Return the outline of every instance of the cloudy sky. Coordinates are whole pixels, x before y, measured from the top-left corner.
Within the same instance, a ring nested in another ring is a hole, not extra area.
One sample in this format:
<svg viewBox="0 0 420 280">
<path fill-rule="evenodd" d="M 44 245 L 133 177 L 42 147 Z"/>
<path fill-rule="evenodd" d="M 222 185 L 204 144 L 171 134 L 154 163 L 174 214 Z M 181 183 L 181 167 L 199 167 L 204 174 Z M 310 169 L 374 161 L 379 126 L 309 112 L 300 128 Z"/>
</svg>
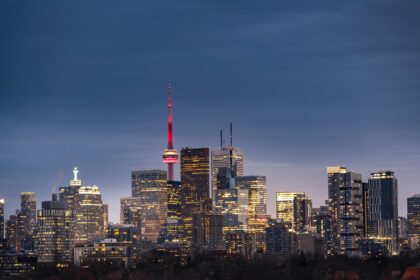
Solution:
<svg viewBox="0 0 420 280">
<path fill-rule="evenodd" d="M 218 130 L 234 123 L 234 143 L 245 152 L 245 173 L 249 175 L 267 175 L 269 214 L 274 214 L 275 191 L 305 191 L 312 197 L 315 206 L 322 204 L 327 197 L 326 165 L 343 165 L 367 178 L 370 172 L 386 169 L 394 170 L 399 180 L 399 215 L 406 216 L 406 197 L 420 192 L 420 38 L 420 2 L 415 0 L 397 1 L 316 1 L 310 0 L 292 1 L 217 1 L 67 1 L 25 1 L 5 0 L 0 5 L 0 196 L 5 198 L 7 215 L 19 207 L 19 191 L 36 191 L 39 202 L 49 199 L 52 191 L 69 182 L 73 166 L 78 166 L 83 183 L 100 185 L 105 203 L 110 204 L 110 218 L 117 223 L 119 215 L 119 197 L 130 195 L 130 171 L 136 169 L 164 168 L 160 158 L 166 139 L 166 98 L 168 82 L 173 82 L 175 147 L 218 147 Z"/>
</svg>

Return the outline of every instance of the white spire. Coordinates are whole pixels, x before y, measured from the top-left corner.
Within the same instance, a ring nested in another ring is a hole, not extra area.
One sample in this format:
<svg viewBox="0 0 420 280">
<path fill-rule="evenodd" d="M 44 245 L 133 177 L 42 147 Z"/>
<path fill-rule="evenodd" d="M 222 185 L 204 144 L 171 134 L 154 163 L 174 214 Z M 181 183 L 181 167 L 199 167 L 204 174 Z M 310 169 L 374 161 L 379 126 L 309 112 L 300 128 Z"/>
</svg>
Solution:
<svg viewBox="0 0 420 280">
<path fill-rule="evenodd" d="M 77 178 L 78 176 L 78 172 L 79 172 L 77 168 L 78 167 L 74 167 L 73 171 L 74 177 L 74 179 L 72 180 L 76 181 L 79 179 Z"/>
<path fill-rule="evenodd" d="M 73 172 L 74 177 L 73 180 L 70 180 L 70 186 L 81 186 L 81 180 L 78 179 L 78 174 L 79 172 L 77 167 L 74 167 Z"/>
</svg>

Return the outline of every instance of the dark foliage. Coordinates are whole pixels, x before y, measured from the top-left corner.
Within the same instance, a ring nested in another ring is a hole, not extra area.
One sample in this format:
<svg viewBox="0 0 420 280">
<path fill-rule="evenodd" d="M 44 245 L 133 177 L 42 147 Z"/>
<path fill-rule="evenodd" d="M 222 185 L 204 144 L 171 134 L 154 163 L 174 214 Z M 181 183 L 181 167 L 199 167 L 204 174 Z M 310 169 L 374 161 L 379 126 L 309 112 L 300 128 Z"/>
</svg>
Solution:
<svg viewBox="0 0 420 280">
<path fill-rule="evenodd" d="M 225 279 L 229 280 L 238 279 L 245 280 L 256 279 L 260 280 L 267 279 L 272 280 L 276 279 L 287 280 L 312 279 L 318 280 L 331 279 L 370 279 L 374 280 L 383 279 L 399 279 L 407 267 L 414 266 L 420 262 L 420 255 L 412 256 L 402 256 L 390 258 L 373 258 L 364 260 L 345 257 L 336 257 L 328 259 L 319 259 L 307 258 L 303 255 L 287 260 L 280 260 L 270 256 L 260 257 L 248 261 L 241 258 L 234 258 L 228 259 L 208 254 L 204 256 L 199 256 L 183 267 L 176 262 L 160 263 L 153 261 L 153 257 L 145 258 L 138 264 L 136 269 L 125 269 L 115 268 L 105 265 L 93 265 L 88 269 L 69 268 L 60 270 L 53 266 L 39 266 L 36 272 L 31 275 L 30 279 L 75 279 L 79 280 L 102 279 L 140 279 L 149 280 L 160 279 L 164 280 L 183 279 L 199 279 L 208 280 Z"/>
</svg>

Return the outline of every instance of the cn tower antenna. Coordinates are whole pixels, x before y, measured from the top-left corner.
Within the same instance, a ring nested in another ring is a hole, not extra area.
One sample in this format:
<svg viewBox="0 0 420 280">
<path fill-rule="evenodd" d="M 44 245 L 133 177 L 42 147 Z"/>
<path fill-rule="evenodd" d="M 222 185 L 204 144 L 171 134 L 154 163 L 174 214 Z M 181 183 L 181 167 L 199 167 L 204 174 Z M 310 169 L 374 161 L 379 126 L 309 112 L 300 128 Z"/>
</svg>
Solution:
<svg viewBox="0 0 420 280">
<path fill-rule="evenodd" d="M 230 146 L 233 147 L 233 127 L 231 122 L 230 125 Z"/>
<path fill-rule="evenodd" d="M 229 160 L 230 158 L 229 167 L 232 172 L 233 164 L 233 142 L 232 131 L 233 133 L 232 123 L 230 123 L 230 143 L 229 152 L 230 156 Z"/>
<path fill-rule="evenodd" d="M 223 131 L 224 130 L 220 129 L 220 149 L 224 148 L 223 147 Z"/>
</svg>

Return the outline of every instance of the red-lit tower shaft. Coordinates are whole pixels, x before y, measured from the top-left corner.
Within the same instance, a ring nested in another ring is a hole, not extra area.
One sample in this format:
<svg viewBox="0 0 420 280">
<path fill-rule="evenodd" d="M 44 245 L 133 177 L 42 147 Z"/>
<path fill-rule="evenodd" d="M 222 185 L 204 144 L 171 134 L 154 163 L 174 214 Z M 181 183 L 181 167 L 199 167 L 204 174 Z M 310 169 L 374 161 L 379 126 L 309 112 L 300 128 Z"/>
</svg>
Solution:
<svg viewBox="0 0 420 280">
<path fill-rule="evenodd" d="M 171 90 L 169 90 L 168 103 L 168 141 L 167 148 L 168 150 L 172 150 L 173 148 L 173 135 L 172 126 L 173 122 L 172 117 L 172 99 Z M 168 180 L 169 181 L 173 181 L 174 179 L 174 163 L 170 162 L 168 162 L 167 174 Z"/>
<path fill-rule="evenodd" d="M 173 122 L 172 117 L 172 98 L 171 91 L 169 91 L 168 102 L 168 140 L 167 149 L 172 150 L 173 148 L 173 137 L 172 126 Z"/>
</svg>

